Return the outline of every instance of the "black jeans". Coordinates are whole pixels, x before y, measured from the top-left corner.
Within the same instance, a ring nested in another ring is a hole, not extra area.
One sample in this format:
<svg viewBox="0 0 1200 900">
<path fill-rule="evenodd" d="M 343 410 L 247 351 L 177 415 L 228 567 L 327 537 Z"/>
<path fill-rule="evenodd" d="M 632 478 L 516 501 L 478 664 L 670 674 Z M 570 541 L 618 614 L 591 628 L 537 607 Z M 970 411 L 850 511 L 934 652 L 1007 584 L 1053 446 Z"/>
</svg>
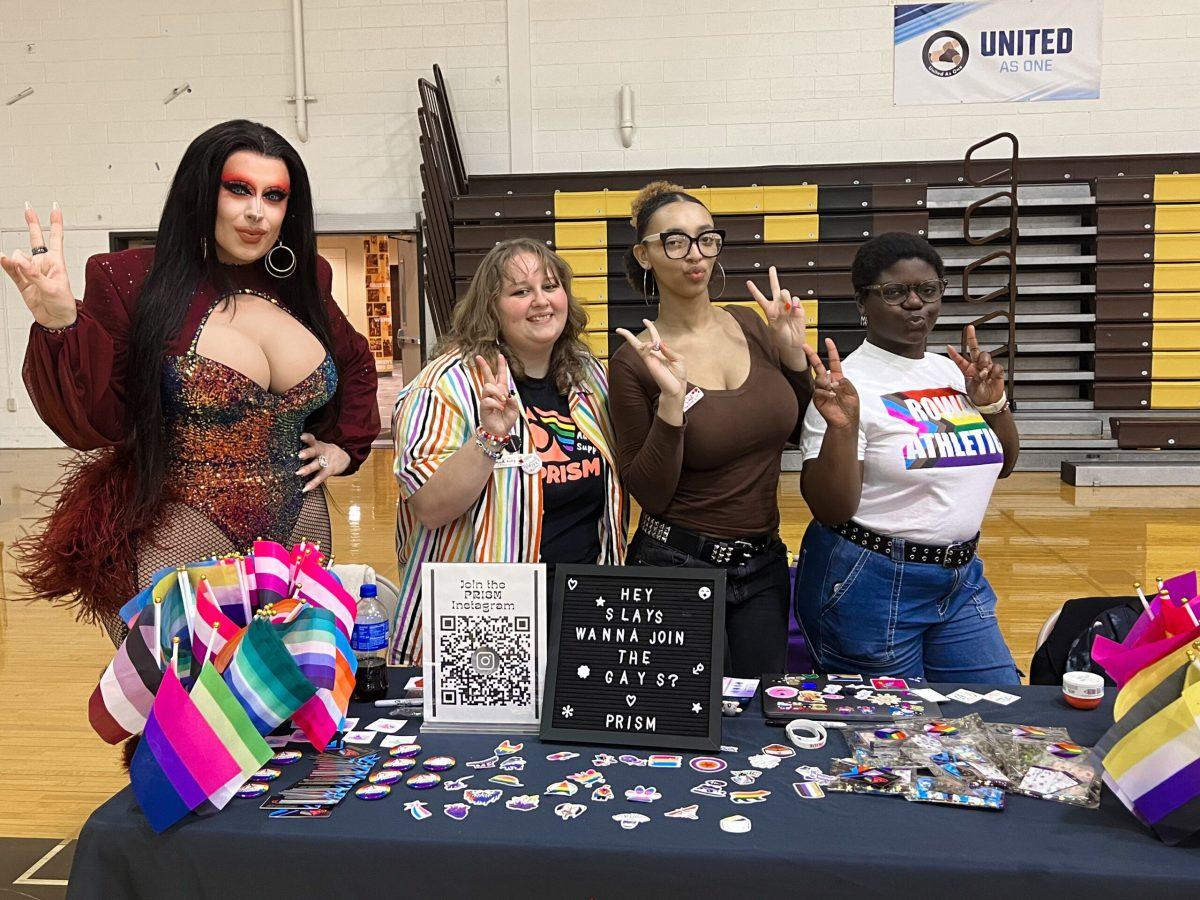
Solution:
<svg viewBox="0 0 1200 900">
<path fill-rule="evenodd" d="M 786 671 L 790 585 L 785 544 L 777 538 L 771 547 L 745 563 L 726 566 L 725 639 L 724 675 L 743 678 L 758 678 L 765 673 L 781 673 Z M 651 537 L 639 529 L 630 544 L 626 560 L 627 565 L 699 568 L 717 568 L 710 563 L 694 558 Z"/>
</svg>

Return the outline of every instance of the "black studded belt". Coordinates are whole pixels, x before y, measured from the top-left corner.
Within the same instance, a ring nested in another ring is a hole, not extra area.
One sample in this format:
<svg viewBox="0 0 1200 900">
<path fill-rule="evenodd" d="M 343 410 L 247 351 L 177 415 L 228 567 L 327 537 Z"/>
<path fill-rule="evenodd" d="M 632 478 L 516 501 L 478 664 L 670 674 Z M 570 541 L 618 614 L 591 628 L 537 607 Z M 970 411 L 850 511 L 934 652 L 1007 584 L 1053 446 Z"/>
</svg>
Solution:
<svg viewBox="0 0 1200 900">
<path fill-rule="evenodd" d="M 775 544 L 776 535 L 766 535 L 742 540 L 711 538 L 659 519 L 643 511 L 639 519 L 638 530 L 652 538 L 692 557 L 717 566 L 739 565 L 771 548 Z"/>
<path fill-rule="evenodd" d="M 976 555 L 979 537 L 978 533 L 972 540 L 942 546 L 936 545 L 927 545 L 904 541 L 904 562 L 935 564 L 948 568 L 955 568 L 968 564 Z M 898 540 L 871 530 L 851 520 L 846 523 L 832 527 L 833 531 L 847 540 L 863 548 L 892 557 L 892 540 Z"/>
</svg>

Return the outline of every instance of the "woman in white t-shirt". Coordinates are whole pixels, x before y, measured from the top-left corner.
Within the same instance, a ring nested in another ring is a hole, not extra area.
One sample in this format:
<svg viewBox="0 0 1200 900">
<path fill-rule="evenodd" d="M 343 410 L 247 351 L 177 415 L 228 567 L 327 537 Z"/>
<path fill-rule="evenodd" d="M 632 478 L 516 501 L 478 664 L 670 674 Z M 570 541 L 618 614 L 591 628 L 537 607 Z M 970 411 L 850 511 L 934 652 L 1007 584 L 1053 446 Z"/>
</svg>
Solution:
<svg viewBox="0 0 1200 900">
<path fill-rule="evenodd" d="M 852 267 L 852 278 L 867 340 L 841 363 L 832 341 L 827 341 L 829 369 L 806 347 L 817 375 L 816 389 L 804 421 L 802 493 L 815 518 L 803 538 L 795 598 L 796 613 L 823 670 L 919 678 L 939 682 L 1013 684 L 1020 678 L 997 624 L 995 596 L 976 551 L 980 526 L 996 479 L 1012 472 L 1020 443 L 1004 390 L 1004 368 L 979 348 L 973 328 L 967 328 L 969 359 L 949 347 L 949 358 L 926 352 L 926 342 L 939 313 L 946 282 L 944 264 L 929 242 L 905 233 L 880 234 L 860 247 Z"/>
</svg>

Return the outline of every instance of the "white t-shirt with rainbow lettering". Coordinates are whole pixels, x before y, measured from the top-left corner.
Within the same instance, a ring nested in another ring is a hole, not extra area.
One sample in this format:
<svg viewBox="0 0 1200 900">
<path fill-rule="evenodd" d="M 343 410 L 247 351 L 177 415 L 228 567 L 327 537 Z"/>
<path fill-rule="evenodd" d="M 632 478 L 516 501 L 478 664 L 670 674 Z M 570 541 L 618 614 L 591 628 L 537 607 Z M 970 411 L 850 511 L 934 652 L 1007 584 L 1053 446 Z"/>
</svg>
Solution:
<svg viewBox="0 0 1200 900">
<path fill-rule="evenodd" d="M 842 372 L 854 385 L 860 397 L 858 457 L 865 464 L 861 501 L 853 520 L 877 532 L 920 543 L 942 545 L 971 539 L 977 534 L 1004 458 L 1000 440 L 965 394 L 965 376 L 949 358 L 927 353 L 920 360 L 899 356 L 866 342 L 844 359 Z M 805 461 L 818 457 L 827 425 L 812 403 L 806 413 L 801 444 Z"/>
</svg>

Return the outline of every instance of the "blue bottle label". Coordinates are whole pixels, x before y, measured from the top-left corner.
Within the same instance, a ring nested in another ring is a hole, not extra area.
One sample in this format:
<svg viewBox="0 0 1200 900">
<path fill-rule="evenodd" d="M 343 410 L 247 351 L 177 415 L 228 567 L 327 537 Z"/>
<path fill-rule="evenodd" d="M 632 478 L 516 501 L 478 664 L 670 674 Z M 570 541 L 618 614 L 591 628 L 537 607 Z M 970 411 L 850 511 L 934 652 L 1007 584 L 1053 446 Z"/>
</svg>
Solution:
<svg viewBox="0 0 1200 900">
<path fill-rule="evenodd" d="M 352 632 L 351 645 L 353 650 L 357 652 L 370 652 L 385 649 L 387 642 L 388 623 L 386 621 L 366 624 L 356 624 Z"/>
</svg>

